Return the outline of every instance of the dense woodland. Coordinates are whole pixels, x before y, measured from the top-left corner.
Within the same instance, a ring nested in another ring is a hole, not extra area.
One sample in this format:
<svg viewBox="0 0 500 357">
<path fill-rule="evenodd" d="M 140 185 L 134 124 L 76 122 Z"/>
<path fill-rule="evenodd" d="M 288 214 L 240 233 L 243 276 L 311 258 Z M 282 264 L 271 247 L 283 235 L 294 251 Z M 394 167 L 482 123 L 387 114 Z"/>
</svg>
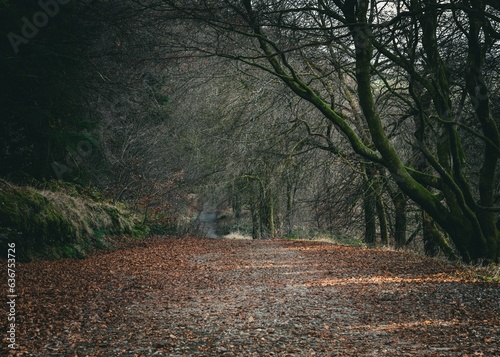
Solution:
<svg viewBox="0 0 500 357">
<path fill-rule="evenodd" d="M 500 4 L 494 0 L 312 0 L 239 1 L 151 0 L 56 1 L 0 0 L 0 178 L 14 185 L 42 186 L 53 179 L 96 189 L 113 202 L 123 202 L 139 212 L 152 231 L 165 233 L 196 228 L 196 213 L 206 204 L 217 210 L 220 235 L 238 231 L 254 238 L 331 236 L 340 239 L 361 239 L 367 245 L 379 244 L 418 249 L 430 256 L 440 254 L 467 262 L 498 262 L 500 255 L 500 177 L 497 166 L 500 153 Z"/>
</svg>

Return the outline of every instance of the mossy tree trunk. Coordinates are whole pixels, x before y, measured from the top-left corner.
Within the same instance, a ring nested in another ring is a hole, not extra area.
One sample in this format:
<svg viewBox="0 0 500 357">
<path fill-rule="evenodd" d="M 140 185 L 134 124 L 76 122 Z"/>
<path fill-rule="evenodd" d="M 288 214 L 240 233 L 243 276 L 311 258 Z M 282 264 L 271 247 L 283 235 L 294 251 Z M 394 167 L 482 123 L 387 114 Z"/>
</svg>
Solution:
<svg viewBox="0 0 500 357">
<path fill-rule="evenodd" d="M 481 240 L 475 255 L 481 256 L 488 251 L 492 252 L 497 259 L 500 257 L 500 244 L 499 233 L 496 226 L 496 218 L 493 210 L 488 208 L 495 206 L 494 191 L 495 177 L 499 156 L 500 138 L 497 123 L 491 114 L 490 103 L 490 94 L 483 75 L 484 69 L 485 54 L 490 44 L 488 38 L 483 40 L 484 32 L 490 24 L 481 14 L 485 9 L 485 2 L 481 1 L 474 5 L 474 10 L 478 7 L 480 12 L 473 11 L 468 13 L 470 27 L 468 37 L 468 61 L 467 65 L 468 71 L 466 78 L 466 86 L 477 118 L 481 125 L 483 135 L 487 138 L 484 148 L 484 157 L 480 171 L 479 184 L 479 192 L 480 198 L 475 210 L 480 227 L 482 231 Z"/>
</svg>

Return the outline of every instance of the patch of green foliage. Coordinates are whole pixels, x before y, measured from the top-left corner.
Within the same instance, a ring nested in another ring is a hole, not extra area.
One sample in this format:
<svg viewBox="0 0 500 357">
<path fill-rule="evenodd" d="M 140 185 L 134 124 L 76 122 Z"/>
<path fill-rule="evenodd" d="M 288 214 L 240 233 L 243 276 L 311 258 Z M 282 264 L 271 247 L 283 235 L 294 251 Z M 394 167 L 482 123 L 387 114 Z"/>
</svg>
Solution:
<svg viewBox="0 0 500 357">
<path fill-rule="evenodd" d="M 26 260 L 31 256 L 42 250 L 47 246 L 59 246 L 70 245 L 76 240 L 77 234 L 75 227 L 49 200 L 32 189 L 21 187 L 15 187 L 3 184 L 0 190 L 0 231 L 4 239 L 16 243 L 19 259 Z"/>
<path fill-rule="evenodd" d="M 49 259 L 66 258 L 70 257 L 81 258 L 93 250 L 107 248 L 110 236 L 126 235 L 142 239 L 148 233 L 148 228 L 141 225 L 135 214 L 120 205 L 113 205 L 103 200 L 100 195 L 95 192 L 90 192 L 74 185 L 59 183 L 51 183 L 50 190 L 38 190 L 31 187 L 25 187 L 15 186 L 5 181 L 0 180 L 0 244 L 4 249 L 8 243 L 16 243 L 16 252 L 20 261 L 26 261 L 38 258 Z"/>
<path fill-rule="evenodd" d="M 147 225 L 141 224 L 143 223 L 138 223 L 133 226 L 130 232 L 131 237 L 137 239 L 141 239 L 152 233 L 152 228 Z"/>
</svg>

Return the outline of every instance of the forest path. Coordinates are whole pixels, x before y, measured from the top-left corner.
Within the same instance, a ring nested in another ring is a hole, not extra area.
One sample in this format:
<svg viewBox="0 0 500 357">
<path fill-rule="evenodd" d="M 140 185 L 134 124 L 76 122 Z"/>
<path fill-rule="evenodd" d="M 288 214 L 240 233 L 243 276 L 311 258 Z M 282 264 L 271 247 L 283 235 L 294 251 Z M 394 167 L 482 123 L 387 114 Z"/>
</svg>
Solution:
<svg viewBox="0 0 500 357">
<path fill-rule="evenodd" d="M 210 203 L 205 203 L 201 211 L 200 211 L 197 219 L 198 223 L 198 230 L 202 236 L 210 238 L 218 238 L 217 229 L 217 210 L 214 205 L 208 204 Z"/>
<path fill-rule="evenodd" d="M 29 356 L 418 356 L 500 356 L 500 285 L 474 281 L 469 273 L 448 263 L 418 257 L 407 253 L 345 247 L 320 242 L 280 240 L 244 241 L 187 237 L 157 238 L 132 248 L 93 256 L 81 261 L 71 260 L 17 264 L 16 341 L 19 345 L 17 351 L 9 351 L 10 355 Z M 5 304 L 1 304 L 0 313 L 6 317 Z M 4 338 L 0 355 L 8 347 Z"/>
</svg>

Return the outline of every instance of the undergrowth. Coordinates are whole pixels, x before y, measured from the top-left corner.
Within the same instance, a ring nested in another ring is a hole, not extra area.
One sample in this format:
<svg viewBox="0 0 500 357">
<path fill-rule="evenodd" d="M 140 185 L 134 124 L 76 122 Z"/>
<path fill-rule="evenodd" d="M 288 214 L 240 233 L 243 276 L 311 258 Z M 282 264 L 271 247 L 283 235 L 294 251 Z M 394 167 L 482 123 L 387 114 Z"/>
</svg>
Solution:
<svg viewBox="0 0 500 357">
<path fill-rule="evenodd" d="M 48 259 L 67 258 L 65 257 L 80 258 L 84 257 L 91 251 L 108 247 L 110 236 L 124 234 L 135 237 L 144 236 L 147 232 L 147 228 L 141 225 L 135 214 L 122 205 L 114 205 L 104 200 L 98 192 L 67 183 L 55 182 L 47 183 L 38 188 L 17 186 L 2 180 L 0 184 L 0 244 L 4 250 L 8 243 L 15 243 L 17 259 L 21 261 L 27 261 L 39 258 Z"/>
</svg>

